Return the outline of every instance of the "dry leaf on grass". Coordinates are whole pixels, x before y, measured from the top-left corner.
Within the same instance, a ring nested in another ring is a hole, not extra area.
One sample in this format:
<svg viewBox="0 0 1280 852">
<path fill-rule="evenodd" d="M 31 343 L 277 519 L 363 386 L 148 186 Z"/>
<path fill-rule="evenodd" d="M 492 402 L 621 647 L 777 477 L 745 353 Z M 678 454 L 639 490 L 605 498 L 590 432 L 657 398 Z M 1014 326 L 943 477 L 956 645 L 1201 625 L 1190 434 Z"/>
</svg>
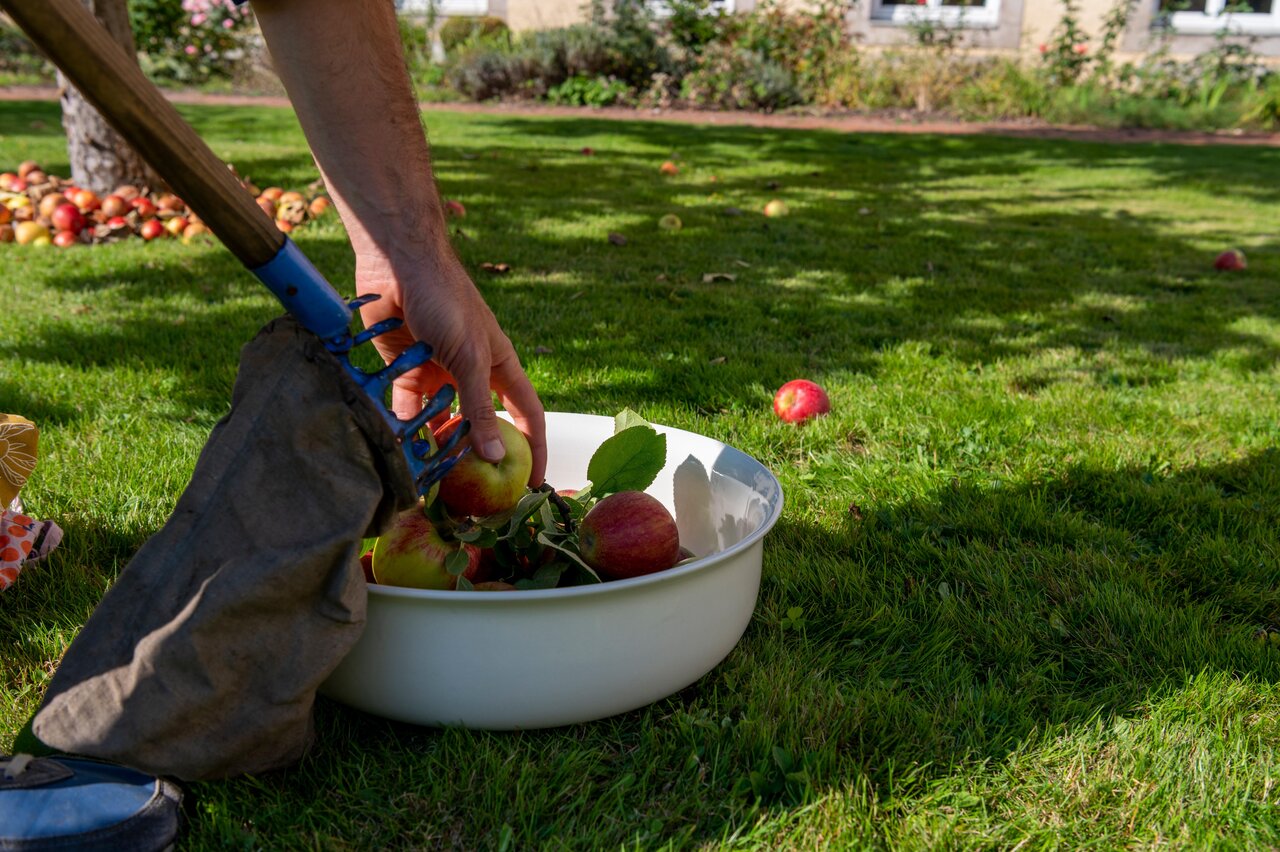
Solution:
<svg viewBox="0 0 1280 852">
<path fill-rule="evenodd" d="M 714 283 L 718 281 L 729 281 L 731 282 L 736 280 L 736 275 L 731 273 L 717 272 L 703 274 L 702 279 L 702 283 Z"/>
<path fill-rule="evenodd" d="M 483 262 L 481 265 L 481 269 L 495 275 L 508 273 L 510 270 L 510 266 L 505 263 L 497 263 Z"/>
</svg>

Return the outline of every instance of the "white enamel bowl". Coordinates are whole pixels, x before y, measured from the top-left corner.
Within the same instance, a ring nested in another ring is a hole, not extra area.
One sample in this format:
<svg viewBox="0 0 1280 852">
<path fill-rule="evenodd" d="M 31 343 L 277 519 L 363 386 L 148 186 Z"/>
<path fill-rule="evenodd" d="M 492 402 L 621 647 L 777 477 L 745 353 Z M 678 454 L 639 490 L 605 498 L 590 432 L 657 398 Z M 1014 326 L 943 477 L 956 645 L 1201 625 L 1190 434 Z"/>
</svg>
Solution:
<svg viewBox="0 0 1280 852">
<path fill-rule="evenodd" d="M 676 515 L 682 544 L 700 558 L 679 567 L 640 578 L 579 587 L 519 592 L 441 592 L 375 585 L 369 586 L 367 624 L 361 639 L 321 688 L 322 693 L 362 711 L 414 724 L 500 730 L 544 728 L 590 721 L 639 708 L 679 691 L 710 671 L 728 655 L 745 631 L 755 606 L 761 574 L 763 540 L 782 512 L 783 496 L 777 479 L 756 460 L 715 440 L 685 431 L 656 426 L 667 438 L 667 464 L 648 491 Z M 587 462 L 595 449 L 613 433 L 613 418 L 552 412 L 546 416 L 549 447 L 547 481 L 559 489 L 585 486 Z"/>
</svg>

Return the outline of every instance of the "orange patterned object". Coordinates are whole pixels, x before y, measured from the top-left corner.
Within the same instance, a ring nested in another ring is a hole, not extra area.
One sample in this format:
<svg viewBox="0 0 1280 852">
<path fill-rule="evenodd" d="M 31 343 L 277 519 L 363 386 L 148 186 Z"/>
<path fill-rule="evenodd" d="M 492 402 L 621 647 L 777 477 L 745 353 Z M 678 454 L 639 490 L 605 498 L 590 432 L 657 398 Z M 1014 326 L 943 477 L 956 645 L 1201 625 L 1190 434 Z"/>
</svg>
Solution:
<svg viewBox="0 0 1280 852">
<path fill-rule="evenodd" d="M 16 581 L 25 563 L 39 559 L 48 554 L 61 540 L 62 530 L 52 522 L 35 520 L 24 514 L 7 510 L 0 514 L 0 591 L 6 589 Z"/>
</svg>

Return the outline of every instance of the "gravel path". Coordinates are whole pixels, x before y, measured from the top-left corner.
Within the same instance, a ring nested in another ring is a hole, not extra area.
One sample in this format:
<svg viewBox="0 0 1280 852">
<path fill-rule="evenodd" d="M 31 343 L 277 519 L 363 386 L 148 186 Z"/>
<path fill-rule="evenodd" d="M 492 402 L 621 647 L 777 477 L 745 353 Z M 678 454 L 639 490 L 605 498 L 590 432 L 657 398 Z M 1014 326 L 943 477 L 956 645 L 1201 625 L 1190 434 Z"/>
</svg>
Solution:
<svg viewBox="0 0 1280 852">
<path fill-rule="evenodd" d="M 1039 121 L 963 122 L 934 117 L 837 114 L 767 114 L 744 112 L 714 112 L 682 109 L 660 110 L 639 110 L 624 108 L 585 108 L 527 104 L 422 103 L 424 112 L 449 112 L 630 121 L 650 121 L 718 126 L 744 126 L 777 129 L 818 129 L 850 133 L 889 133 L 993 136 L 1107 142 L 1246 145 L 1280 147 L 1280 133 L 1247 133 L 1242 131 L 1198 132 L 1136 129 L 1108 129 L 1049 125 Z M 274 96 L 205 94 L 197 92 L 166 92 L 167 97 L 174 103 L 215 105 L 289 107 L 287 98 Z M 0 87 L 0 100 L 55 100 L 59 93 L 52 87 Z"/>
</svg>

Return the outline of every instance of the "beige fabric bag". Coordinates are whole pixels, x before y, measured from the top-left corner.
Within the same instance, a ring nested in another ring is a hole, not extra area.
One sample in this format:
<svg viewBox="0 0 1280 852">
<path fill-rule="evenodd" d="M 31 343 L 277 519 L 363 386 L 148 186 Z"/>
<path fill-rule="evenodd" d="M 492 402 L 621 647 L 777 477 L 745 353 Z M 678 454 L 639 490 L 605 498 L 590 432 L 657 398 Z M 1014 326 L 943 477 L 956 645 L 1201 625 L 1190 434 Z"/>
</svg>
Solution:
<svg viewBox="0 0 1280 852">
<path fill-rule="evenodd" d="M 270 770 L 297 761 L 313 737 L 311 717 L 316 689 L 359 638 L 365 619 L 366 587 L 359 561 L 360 542 L 417 499 L 396 439 L 373 404 L 316 337 L 284 317 L 270 324 L 243 350 L 230 413 L 214 429 L 197 462 L 193 478 L 166 524 L 139 550 L 68 649 L 30 726 L 36 738 L 55 750 L 117 762 L 157 775 L 204 779 Z"/>
</svg>

